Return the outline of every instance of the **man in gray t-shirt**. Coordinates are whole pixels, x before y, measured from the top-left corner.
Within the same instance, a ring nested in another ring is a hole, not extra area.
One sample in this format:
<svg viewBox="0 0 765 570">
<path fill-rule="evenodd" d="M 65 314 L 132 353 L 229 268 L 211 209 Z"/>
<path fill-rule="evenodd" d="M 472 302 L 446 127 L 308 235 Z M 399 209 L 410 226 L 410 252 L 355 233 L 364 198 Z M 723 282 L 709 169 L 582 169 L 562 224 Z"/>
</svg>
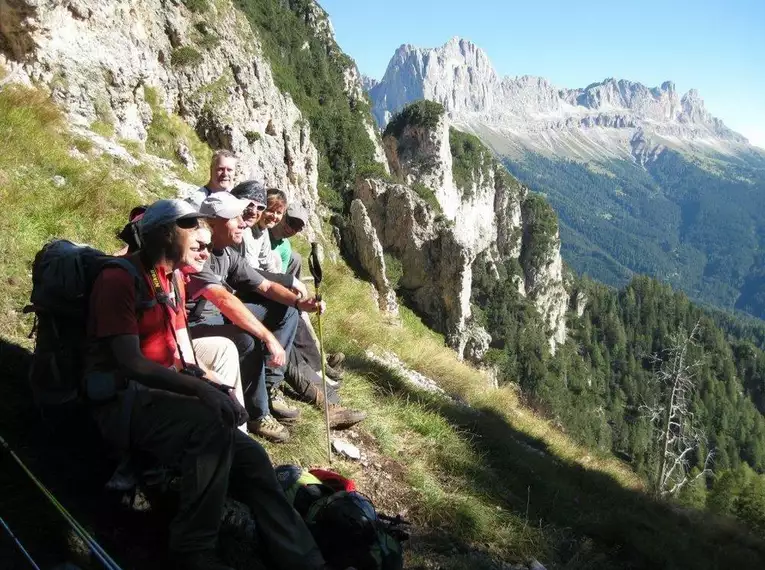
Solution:
<svg viewBox="0 0 765 570">
<path fill-rule="evenodd" d="M 297 309 L 312 312 L 319 310 L 320 304 L 314 299 L 303 299 L 277 282 L 262 275 L 248 265 L 239 253 L 231 247 L 239 242 L 246 227 L 242 216 L 250 201 L 238 199 L 228 193 L 219 192 L 212 195 L 204 201 L 200 210 L 211 217 L 213 251 L 201 272 L 190 275 L 187 287 L 187 306 L 189 325 L 193 339 L 205 336 L 224 336 L 234 341 L 239 351 L 242 380 L 245 387 L 245 404 L 252 420 L 248 423 L 248 431 L 277 442 L 287 441 L 290 433 L 271 415 L 269 407 L 269 392 L 275 392 L 284 377 L 285 354 L 292 348 L 298 317 Z M 297 413 L 290 415 L 282 410 L 282 420 L 296 419 Z M 245 303 L 238 297 L 246 298 L 249 302 Z M 271 355 L 266 362 L 265 353 Z"/>
</svg>

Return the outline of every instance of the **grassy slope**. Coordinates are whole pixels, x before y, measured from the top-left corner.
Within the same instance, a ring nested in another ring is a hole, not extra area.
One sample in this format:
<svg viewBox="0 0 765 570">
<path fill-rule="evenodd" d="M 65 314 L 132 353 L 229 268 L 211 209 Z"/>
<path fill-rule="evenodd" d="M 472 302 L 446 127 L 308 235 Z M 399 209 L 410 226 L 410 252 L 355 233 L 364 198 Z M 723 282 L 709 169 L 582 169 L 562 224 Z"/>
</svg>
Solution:
<svg viewBox="0 0 765 570">
<path fill-rule="evenodd" d="M 533 555 L 552 568 L 756 568 L 765 566 L 765 545 L 734 527 L 649 501 L 641 492 L 641 483 L 623 464 L 576 446 L 548 422 L 523 408 L 512 389 L 492 390 L 484 374 L 458 361 L 439 336 L 428 330 L 415 315 L 404 308 L 400 327 L 386 322 L 375 309 L 368 284 L 358 280 L 343 262 L 327 262 L 325 294 L 331 308 L 323 321 L 327 346 L 347 353 L 349 374 L 343 388 L 344 402 L 370 412 L 354 438 L 367 455 L 366 466 L 338 460 L 334 467 L 355 478 L 385 512 L 404 511 L 415 526 L 408 567 L 495 568 L 497 559 L 520 560 Z M 149 168 L 132 168 L 113 159 L 90 154 L 86 163 L 69 155 L 71 146 L 89 147 L 61 130 L 59 113 L 34 91 L 0 90 L 0 171 L 3 211 L 0 221 L 0 277 L 3 281 L 0 356 L 0 431 L 85 526 L 93 530 L 122 567 L 161 568 L 162 528 L 143 519 L 117 520 L 104 508 L 100 488 L 109 468 L 91 469 L 79 453 L 38 425 L 23 384 L 23 367 L 28 361 L 25 336 L 28 326 L 17 312 L 29 292 L 28 270 L 32 255 L 48 238 L 57 235 L 80 239 L 109 249 L 117 245 L 112 235 L 130 206 L 165 192 Z M 58 519 L 4 454 L 0 453 L 0 512 L 43 564 L 73 558 L 83 567 L 97 567 L 84 559 Z M 307 419 L 298 425 L 293 444 L 268 447 L 275 462 L 295 462 L 305 465 L 323 465 L 324 442 L 319 412 L 303 407 Z M 375 363 L 364 351 L 393 351 L 410 367 L 436 380 L 455 400 L 436 397 L 410 387 L 395 371 Z M 8 537 L 0 537 L 0 560 L 12 560 Z M 50 180 L 53 175 L 64 175 L 67 184 L 59 189 Z M 152 189 L 150 194 L 138 196 L 136 186 Z"/>
</svg>

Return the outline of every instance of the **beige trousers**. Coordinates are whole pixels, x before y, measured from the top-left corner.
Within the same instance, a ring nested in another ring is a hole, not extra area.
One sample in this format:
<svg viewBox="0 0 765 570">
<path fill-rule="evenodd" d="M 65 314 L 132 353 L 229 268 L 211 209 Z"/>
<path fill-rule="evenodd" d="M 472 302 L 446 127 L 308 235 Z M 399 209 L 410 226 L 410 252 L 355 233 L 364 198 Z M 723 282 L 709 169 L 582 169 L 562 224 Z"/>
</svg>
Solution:
<svg viewBox="0 0 765 570">
<path fill-rule="evenodd" d="M 199 362 L 217 374 L 223 384 L 233 388 L 237 401 L 244 407 L 243 391 L 240 373 L 239 360 L 239 353 L 233 341 L 223 337 L 205 337 L 192 340 L 194 351 Z M 247 434 L 247 428 L 245 423 L 238 428 Z"/>
</svg>

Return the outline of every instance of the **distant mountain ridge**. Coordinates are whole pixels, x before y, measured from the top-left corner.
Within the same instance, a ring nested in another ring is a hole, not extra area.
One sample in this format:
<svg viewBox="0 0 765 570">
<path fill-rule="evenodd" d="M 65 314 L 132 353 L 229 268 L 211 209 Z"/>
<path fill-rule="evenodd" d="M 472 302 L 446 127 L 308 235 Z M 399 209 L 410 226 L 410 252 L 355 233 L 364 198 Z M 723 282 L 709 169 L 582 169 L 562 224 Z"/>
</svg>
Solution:
<svg viewBox="0 0 765 570">
<path fill-rule="evenodd" d="M 424 98 L 442 103 L 455 123 L 483 137 L 498 153 L 514 155 L 523 147 L 550 156 L 563 156 L 585 160 L 632 156 L 642 160 L 647 147 L 707 147 L 716 151 L 733 152 L 749 141 L 709 113 L 696 89 L 680 95 L 673 82 L 667 81 L 658 87 L 649 88 L 640 83 L 610 78 L 576 89 L 557 88 L 544 78 L 531 76 L 499 77 L 484 51 L 468 40 L 455 37 L 441 47 L 426 49 L 403 45 L 395 52 L 381 81 L 376 83 L 367 82 L 375 119 L 383 127 L 392 115 L 407 103 Z"/>
<path fill-rule="evenodd" d="M 405 45 L 396 50 L 381 81 L 365 80 L 376 122 L 382 127 L 397 110 L 415 100 L 426 99 L 442 103 L 454 127 L 478 136 L 522 183 L 547 197 L 559 215 L 564 259 L 577 271 L 611 285 L 624 285 L 636 272 L 651 275 L 687 292 L 694 299 L 728 309 L 738 309 L 765 319 L 765 272 L 761 268 L 765 252 L 765 153 L 709 113 L 696 89 L 681 94 L 670 80 L 652 88 L 631 80 L 610 78 L 579 88 L 558 88 L 541 76 L 500 77 L 486 53 L 470 41 L 455 36 L 441 47 L 426 49 Z"/>
</svg>

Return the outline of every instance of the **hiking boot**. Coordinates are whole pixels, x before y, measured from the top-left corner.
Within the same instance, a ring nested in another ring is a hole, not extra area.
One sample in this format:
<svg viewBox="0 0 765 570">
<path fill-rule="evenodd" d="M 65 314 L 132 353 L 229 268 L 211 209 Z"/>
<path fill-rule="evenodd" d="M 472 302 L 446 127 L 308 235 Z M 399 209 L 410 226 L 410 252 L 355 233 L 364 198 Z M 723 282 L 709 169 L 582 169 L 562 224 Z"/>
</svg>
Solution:
<svg viewBox="0 0 765 570">
<path fill-rule="evenodd" d="M 269 392 L 270 408 L 274 417 L 281 421 L 292 422 L 296 420 L 300 417 L 300 410 L 287 402 L 282 392 L 277 388 L 272 388 Z"/>
<path fill-rule="evenodd" d="M 340 366 L 345 359 L 345 355 L 341 352 L 336 352 L 338 353 L 333 353 L 328 356 L 326 360 L 327 365 L 331 367 L 336 367 Z"/>
<path fill-rule="evenodd" d="M 356 424 L 364 420 L 367 416 L 366 412 L 346 408 L 338 404 L 329 404 L 329 415 L 330 427 L 339 430 L 347 429 Z"/>
<path fill-rule="evenodd" d="M 290 436 L 288 429 L 280 423 L 271 415 L 267 415 L 263 417 L 247 423 L 249 434 L 261 437 L 275 443 L 282 443 L 288 441 Z"/>
<path fill-rule="evenodd" d="M 327 364 L 325 366 L 325 371 L 328 377 L 335 381 L 335 384 L 342 379 L 344 375 L 344 370 L 336 368 Z"/>
<path fill-rule="evenodd" d="M 233 568 L 222 562 L 213 550 L 202 550 L 202 551 L 183 553 L 177 553 L 171 554 L 171 559 L 176 570 L 233 570 Z"/>
</svg>

